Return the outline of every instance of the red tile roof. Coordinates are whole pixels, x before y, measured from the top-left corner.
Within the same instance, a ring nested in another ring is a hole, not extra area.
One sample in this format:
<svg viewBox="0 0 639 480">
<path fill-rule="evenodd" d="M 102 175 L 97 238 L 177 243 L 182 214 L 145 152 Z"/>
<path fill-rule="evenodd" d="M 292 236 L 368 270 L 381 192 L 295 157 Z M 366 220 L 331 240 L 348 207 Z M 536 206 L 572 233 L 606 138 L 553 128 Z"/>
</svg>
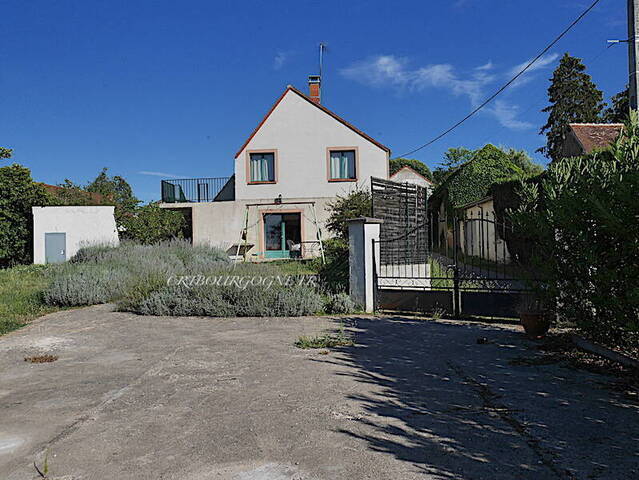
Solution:
<svg viewBox="0 0 639 480">
<path fill-rule="evenodd" d="M 390 149 L 372 138 L 331 111 L 322 105 L 313 101 L 307 96 L 290 84 L 267 113 L 238 151 L 234 157 L 237 158 L 266 121 L 271 114 L 279 104 L 289 91 L 291 91 L 297 94 L 312 105 L 323 111 L 353 131 L 380 148 L 390 153 Z"/>
<path fill-rule="evenodd" d="M 589 153 L 597 148 L 606 148 L 618 138 L 624 125 L 622 124 L 614 124 L 574 123 L 569 125 L 575 137 L 582 147 L 585 153 Z"/>
</svg>

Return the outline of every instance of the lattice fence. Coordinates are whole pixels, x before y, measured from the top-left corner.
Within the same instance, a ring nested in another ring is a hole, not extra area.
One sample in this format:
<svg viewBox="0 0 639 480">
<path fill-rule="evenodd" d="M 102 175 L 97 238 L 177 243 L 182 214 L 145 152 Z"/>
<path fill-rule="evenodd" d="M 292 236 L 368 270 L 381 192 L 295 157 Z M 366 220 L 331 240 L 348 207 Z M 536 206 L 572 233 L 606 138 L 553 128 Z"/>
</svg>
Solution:
<svg viewBox="0 0 639 480">
<path fill-rule="evenodd" d="M 407 183 L 399 183 L 372 177 L 371 184 L 373 217 L 385 220 L 381 226 L 380 239 L 380 261 L 382 265 L 402 263 L 407 264 L 419 264 L 426 263 L 428 256 L 428 225 L 427 202 L 428 193 L 425 188 Z"/>
</svg>

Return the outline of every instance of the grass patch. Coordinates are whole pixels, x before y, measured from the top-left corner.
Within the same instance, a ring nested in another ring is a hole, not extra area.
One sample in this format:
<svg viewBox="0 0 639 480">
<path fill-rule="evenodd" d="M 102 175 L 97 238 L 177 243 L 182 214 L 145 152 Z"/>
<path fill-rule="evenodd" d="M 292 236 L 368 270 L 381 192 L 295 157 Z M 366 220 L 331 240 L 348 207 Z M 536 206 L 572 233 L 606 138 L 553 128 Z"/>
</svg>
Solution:
<svg viewBox="0 0 639 480">
<path fill-rule="evenodd" d="M 351 336 L 347 335 L 344 331 L 343 327 L 341 327 L 338 333 L 332 334 L 327 334 L 315 336 L 301 336 L 294 344 L 297 348 L 304 349 L 322 349 L 349 346 L 353 346 L 354 342 Z"/>
<path fill-rule="evenodd" d="M 320 336 L 302 336 L 295 342 L 295 346 L 302 349 L 313 349 L 332 348 L 342 346 L 353 346 L 354 344 L 353 340 L 348 338 L 344 338 L 334 335 L 324 335 Z"/>
<path fill-rule="evenodd" d="M 50 285 L 52 272 L 58 266 L 44 265 L 29 265 L 15 267 L 8 269 L 0 270 L 0 336 L 24 326 L 37 317 L 59 310 L 59 306 L 47 305 L 42 300 L 43 291 Z"/>
<path fill-rule="evenodd" d="M 440 262 L 431 257 L 430 264 L 431 288 L 436 289 L 451 289 L 453 286 L 453 275 L 452 271 L 443 266 Z"/>
<path fill-rule="evenodd" d="M 282 274 L 289 275 L 318 275 L 318 263 L 313 260 L 277 260 L 269 262 L 269 264 L 277 268 Z"/>
</svg>

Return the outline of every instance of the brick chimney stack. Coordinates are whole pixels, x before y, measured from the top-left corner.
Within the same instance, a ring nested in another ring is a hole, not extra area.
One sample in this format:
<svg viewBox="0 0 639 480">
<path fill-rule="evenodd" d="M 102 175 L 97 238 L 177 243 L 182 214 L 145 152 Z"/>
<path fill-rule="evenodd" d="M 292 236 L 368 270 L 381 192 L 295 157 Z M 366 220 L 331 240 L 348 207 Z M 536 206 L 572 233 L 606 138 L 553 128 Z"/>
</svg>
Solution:
<svg viewBox="0 0 639 480">
<path fill-rule="evenodd" d="M 309 75 L 308 79 L 309 85 L 309 96 L 312 101 L 319 104 L 321 99 L 321 76 L 317 75 Z"/>
</svg>

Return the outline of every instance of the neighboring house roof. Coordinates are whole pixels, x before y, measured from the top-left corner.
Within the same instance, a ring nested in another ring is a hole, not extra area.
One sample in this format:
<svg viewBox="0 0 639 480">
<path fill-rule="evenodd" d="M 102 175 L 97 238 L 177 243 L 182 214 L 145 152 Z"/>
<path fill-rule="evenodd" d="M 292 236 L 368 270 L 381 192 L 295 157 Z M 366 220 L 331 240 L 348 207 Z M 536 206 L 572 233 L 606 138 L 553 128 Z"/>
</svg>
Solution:
<svg viewBox="0 0 639 480">
<path fill-rule="evenodd" d="M 372 138 L 339 116 L 322 105 L 313 101 L 307 96 L 289 84 L 286 89 L 267 113 L 238 151 L 235 156 L 236 159 L 246 147 L 259 130 L 289 91 L 295 93 L 312 105 L 318 108 L 345 126 L 369 141 L 380 148 L 390 153 L 390 149 Z"/>
<path fill-rule="evenodd" d="M 573 123 L 569 125 L 572 133 L 580 145 L 583 149 L 584 153 L 589 153 L 598 148 L 605 148 L 617 140 L 623 128 L 624 124 L 613 124 Z"/>
<path fill-rule="evenodd" d="M 416 175 L 420 177 L 427 182 L 432 185 L 434 185 L 434 183 L 426 177 L 421 174 L 409 166 L 404 166 L 401 168 L 396 172 L 391 175 L 390 177 L 391 181 L 393 177 L 397 175 L 404 170 L 407 170 Z"/>
</svg>

